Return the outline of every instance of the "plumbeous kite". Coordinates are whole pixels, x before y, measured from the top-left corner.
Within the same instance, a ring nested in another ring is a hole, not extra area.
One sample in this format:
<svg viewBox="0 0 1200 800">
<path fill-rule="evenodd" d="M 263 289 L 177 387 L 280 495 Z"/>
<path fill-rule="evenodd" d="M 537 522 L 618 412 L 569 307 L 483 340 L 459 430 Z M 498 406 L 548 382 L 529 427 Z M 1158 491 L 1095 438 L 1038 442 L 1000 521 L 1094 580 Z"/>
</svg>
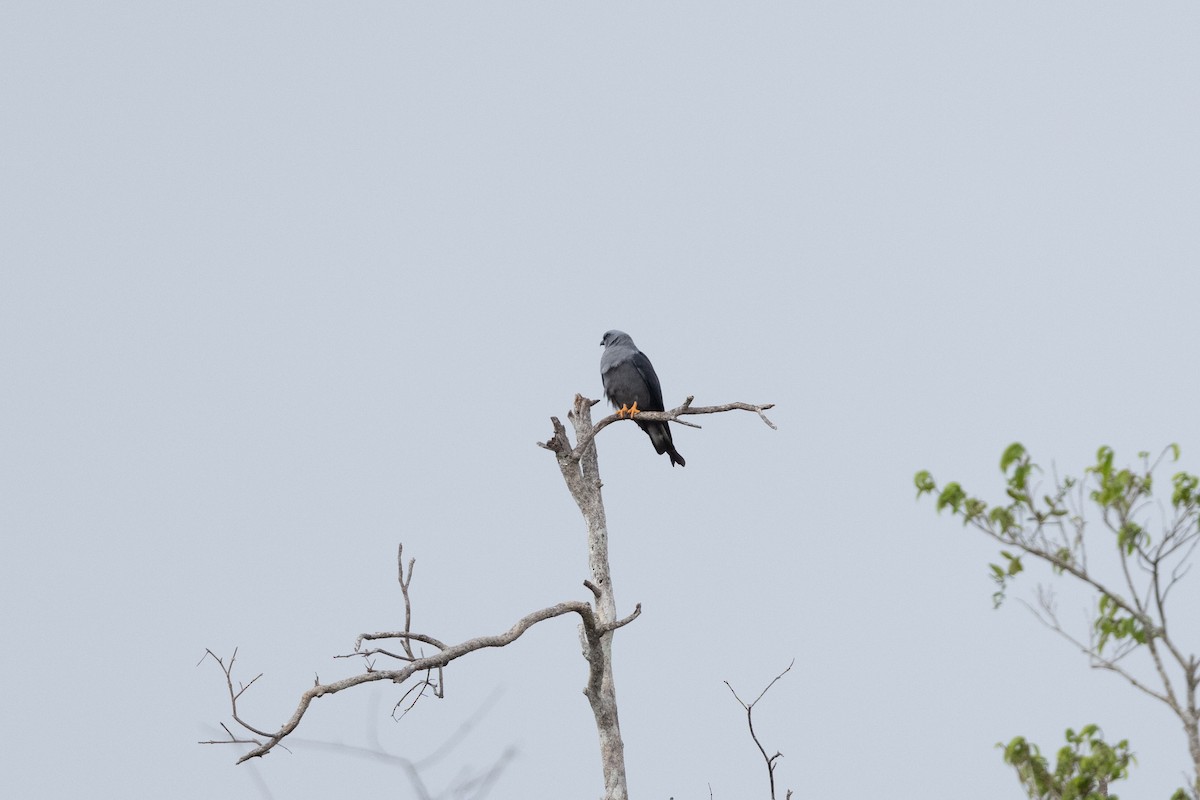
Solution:
<svg viewBox="0 0 1200 800">
<path fill-rule="evenodd" d="M 622 417 L 626 412 L 650 438 L 657 453 L 668 453 L 672 465 L 685 466 L 685 460 L 675 449 L 667 422 L 649 421 L 645 422 L 635 419 L 639 411 L 665 411 L 660 383 L 650 360 L 636 346 L 628 334 L 617 330 L 610 330 L 604 334 L 601 344 L 605 349 L 601 359 L 602 382 L 606 397 Z"/>
</svg>

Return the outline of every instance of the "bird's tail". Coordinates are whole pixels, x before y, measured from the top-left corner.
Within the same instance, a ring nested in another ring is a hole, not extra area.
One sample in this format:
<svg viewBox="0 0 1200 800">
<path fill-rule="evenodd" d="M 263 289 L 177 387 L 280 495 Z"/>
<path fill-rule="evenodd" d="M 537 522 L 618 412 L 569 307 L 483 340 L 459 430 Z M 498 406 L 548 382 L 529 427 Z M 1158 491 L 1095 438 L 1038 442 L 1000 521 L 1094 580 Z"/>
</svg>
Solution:
<svg viewBox="0 0 1200 800">
<path fill-rule="evenodd" d="M 667 423 L 645 423 L 642 427 L 649 436 L 657 453 L 661 454 L 668 453 L 672 465 L 685 466 L 685 460 L 674 447 L 673 440 Z"/>
<path fill-rule="evenodd" d="M 672 445 L 667 448 L 670 460 L 673 467 L 677 464 L 682 467 L 685 466 L 685 460 Z"/>
</svg>

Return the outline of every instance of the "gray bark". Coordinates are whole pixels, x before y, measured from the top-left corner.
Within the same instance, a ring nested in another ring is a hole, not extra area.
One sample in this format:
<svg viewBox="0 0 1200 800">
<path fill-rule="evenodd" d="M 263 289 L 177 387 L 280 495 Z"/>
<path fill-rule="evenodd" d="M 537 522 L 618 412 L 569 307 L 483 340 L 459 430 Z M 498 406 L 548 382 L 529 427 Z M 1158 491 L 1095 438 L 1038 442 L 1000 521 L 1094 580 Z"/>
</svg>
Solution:
<svg viewBox="0 0 1200 800">
<path fill-rule="evenodd" d="M 612 640 L 614 627 L 619 625 L 608 557 L 608 538 L 597 456 L 590 411 L 595 402 L 576 394 L 573 409 L 567 417 L 573 424 L 576 440 L 585 443 L 578 455 L 571 446 L 561 423 L 553 418 L 554 438 L 543 446 L 554 451 L 566 484 L 586 523 L 591 574 L 588 586 L 595 596 L 596 627 L 580 626 L 583 654 L 589 665 L 589 679 L 584 691 L 593 711 L 599 736 L 601 762 L 605 786 L 605 800 L 628 800 L 622 737 L 620 733 L 612 665 Z"/>
</svg>

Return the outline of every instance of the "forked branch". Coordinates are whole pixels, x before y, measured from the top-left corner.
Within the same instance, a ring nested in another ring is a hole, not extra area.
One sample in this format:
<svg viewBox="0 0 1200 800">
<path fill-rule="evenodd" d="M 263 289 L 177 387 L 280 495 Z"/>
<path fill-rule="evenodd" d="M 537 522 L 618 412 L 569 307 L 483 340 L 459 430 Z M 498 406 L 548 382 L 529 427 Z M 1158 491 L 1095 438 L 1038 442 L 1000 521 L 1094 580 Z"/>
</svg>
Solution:
<svg viewBox="0 0 1200 800">
<path fill-rule="evenodd" d="M 794 658 L 787 668 L 775 677 L 762 691 L 754 701 L 747 703 L 740 698 L 729 682 L 725 680 L 725 685 L 729 688 L 734 697 L 746 712 L 748 728 L 752 739 L 762 756 L 768 771 L 770 791 L 770 797 L 774 800 L 776 796 L 775 789 L 774 771 L 778 765 L 777 761 L 782 757 L 782 753 L 778 751 L 773 755 L 768 755 L 754 729 L 752 716 L 754 707 L 776 683 L 790 671 L 794 665 Z M 789 789 L 786 797 L 791 798 L 792 793 Z"/>
</svg>

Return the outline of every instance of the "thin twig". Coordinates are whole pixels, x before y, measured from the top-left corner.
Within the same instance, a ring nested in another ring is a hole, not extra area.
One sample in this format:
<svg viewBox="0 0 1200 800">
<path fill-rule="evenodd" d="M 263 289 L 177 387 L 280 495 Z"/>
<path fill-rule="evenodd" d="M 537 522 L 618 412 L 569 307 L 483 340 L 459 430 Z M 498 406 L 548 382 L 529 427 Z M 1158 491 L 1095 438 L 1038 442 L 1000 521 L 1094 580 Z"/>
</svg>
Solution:
<svg viewBox="0 0 1200 800">
<path fill-rule="evenodd" d="M 1121 676 L 1137 689 L 1167 705 L 1177 712 L 1177 707 L 1168 697 L 1153 690 L 1140 682 L 1132 675 L 1113 660 L 1100 656 L 1095 647 L 1084 644 L 1069 633 L 1058 622 L 1056 618 L 1049 620 L 1040 614 L 1024 600 L 1019 599 L 1031 612 L 1038 621 L 1074 645 L 1091 660 L 1094 668 L 1108 670 Z"/>
</svg>

